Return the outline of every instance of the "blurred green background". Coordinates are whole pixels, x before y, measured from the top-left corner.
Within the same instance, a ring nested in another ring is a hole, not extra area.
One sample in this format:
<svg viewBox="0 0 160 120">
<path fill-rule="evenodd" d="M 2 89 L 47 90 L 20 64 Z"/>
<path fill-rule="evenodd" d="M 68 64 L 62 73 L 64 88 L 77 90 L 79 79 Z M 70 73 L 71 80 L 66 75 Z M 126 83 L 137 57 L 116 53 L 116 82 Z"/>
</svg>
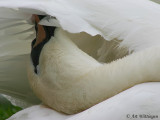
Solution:
<svg viewBox="0 0 160 120">
<path fill-rule="evenodd" d="M 14 106 L 11 102 L 4 97 L 5 96 L 0 95 L 0 120 L 5 120 L 17 112 L 21 110 L 23 109 L 17 106 Z"/>
</svg>

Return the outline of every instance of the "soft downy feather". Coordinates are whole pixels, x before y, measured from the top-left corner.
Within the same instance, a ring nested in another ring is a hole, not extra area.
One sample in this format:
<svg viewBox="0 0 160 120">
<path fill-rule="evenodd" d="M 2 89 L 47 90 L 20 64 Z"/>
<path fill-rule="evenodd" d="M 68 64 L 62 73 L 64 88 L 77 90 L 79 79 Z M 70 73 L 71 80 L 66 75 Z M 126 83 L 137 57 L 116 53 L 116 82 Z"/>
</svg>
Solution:
<svg viewBox="0 0 160 120">
<path fill-rule="evenodd" d="M 21 111 L 10 118 L 7 120 L 127 120 L 133 117 L 133 115 L 138 115 L 136 119 L 144 119 L 149 120 L 152 118 L 156 120 L 158 120 L 160 115 L 159 111 L 160 107 L 159 105 L 160 103 L 160 87 L 160 83 L 146 83 L 138 85 L 137 85 L 113 97 L 94 106 L 85 111 L 75 115 L 68 115 L 62 114 L 53 110 L 52 110 L 46 106 L 42 105 L 39 105 L 33 106 Z"/>
</svg>

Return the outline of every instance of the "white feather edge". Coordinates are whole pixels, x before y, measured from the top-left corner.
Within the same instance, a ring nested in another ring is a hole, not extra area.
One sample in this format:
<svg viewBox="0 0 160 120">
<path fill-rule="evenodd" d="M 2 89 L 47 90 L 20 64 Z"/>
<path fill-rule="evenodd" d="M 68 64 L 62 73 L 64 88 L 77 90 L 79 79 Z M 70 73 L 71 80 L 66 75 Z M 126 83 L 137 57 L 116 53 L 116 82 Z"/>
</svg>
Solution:
<svg viewBox="0 0 160 120">
<path fill-rule="evenodd" d="M 147 120 L 151 119 L 150 117 L 158 116 L 159 118 L 160 113 L 159 114 L 160 105 L 159 107 L 160 101 L 160 96 L 159 98 L 160 93 L 158 92 L 160 89 L 160 83 L 142 83 L 144 84 L 137 85 L 115 96 L 96 105 L 80 113 L 73 115 L 67 115 L 60 113 L 57 112 L 43 105 L 38 105 L 30 107 L 19 112 L 14 115 L 10 118 L 7 120 L 22 120 L 20 119 L 27 120 L 77 120 L 123 120 L 134 119 L 133 116 L 137 115 L 138 119 L 143 119 L 143 118 Z M 144 116 L 147 115 L 148 119 Z M 154 118 L 157 119 L 159 119 L 158 118 Z M 150 112 L 147 111 L 149 110 Z"/>
<path fill-rule="evenodd" d="M 66 30 L 73 33 L 78 33 L 83 31 L 88 33 L 93 36 L 99 34 L 103 36 L 107 40 L 111 40 L 115 38 L 122 40 L 121 46 L 128 47 L 130 51 L 135 50 L 133 51 L 138 51 L 152 46 L 158 44 L 160 44 L 159 40 L 160 36 L 160 8 L 159 4 L 152 2 L 149 0 L 134 0 L 136 1 L 123 0 L 119 1 L 115 0 L 98 0 L 100 1 L 92 0 L 67 0 L 69 1 L 61 0 L 60 1 L 54 0 L 48 0 L 50 1 L 42 0 L 38 0 L 34 1 L 30 0 L 0 0 L 0 7 L 19 8 L 35 9 L 41 11 L 49 15 L 56 17 L 61 27 Z"/>
</svg>

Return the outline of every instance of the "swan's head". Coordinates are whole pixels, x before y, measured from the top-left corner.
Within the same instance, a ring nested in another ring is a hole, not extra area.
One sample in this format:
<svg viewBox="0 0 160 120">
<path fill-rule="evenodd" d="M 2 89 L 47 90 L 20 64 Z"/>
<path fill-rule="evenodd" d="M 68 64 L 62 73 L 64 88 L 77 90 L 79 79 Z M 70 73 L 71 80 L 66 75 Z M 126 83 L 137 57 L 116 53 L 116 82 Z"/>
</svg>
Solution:
<svg viewBox="0 0 160 120">
<path fill-rule="evenodd" d="M 37 72 L 37 67 L 39 63 L 39 57 L 42 49 L 45 44 L 49 41 L 52 36 L 54 36 L 54 31 L 56 27 L 44 26 L 39 24 L 40 20 L 41 20 L 46 16 L 42 15 L 34 15 L 33 14 L 32 19 L 35 24 L 36 37 L 32 42 L 32 47 L 31 56 L 32 62 L 35 68 L 34 70 L 36 74 Z"/>
</svg>

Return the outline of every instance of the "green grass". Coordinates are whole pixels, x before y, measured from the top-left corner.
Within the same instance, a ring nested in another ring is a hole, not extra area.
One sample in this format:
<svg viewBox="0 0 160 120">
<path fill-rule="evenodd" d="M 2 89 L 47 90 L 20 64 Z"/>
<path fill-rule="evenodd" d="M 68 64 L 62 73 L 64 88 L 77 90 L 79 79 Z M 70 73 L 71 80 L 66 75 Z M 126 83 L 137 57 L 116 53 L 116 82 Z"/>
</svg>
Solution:
<svg viewBox="0 0 160 120">
<path fill-rule="evenodd" d="M 17 112 L 21 110 L 23 109 L 17 106 L 12 105 L 10 101 L 9 101 L 1 95 L 0 96 L 0 120 L 5 120 Z"/>
</svg>

